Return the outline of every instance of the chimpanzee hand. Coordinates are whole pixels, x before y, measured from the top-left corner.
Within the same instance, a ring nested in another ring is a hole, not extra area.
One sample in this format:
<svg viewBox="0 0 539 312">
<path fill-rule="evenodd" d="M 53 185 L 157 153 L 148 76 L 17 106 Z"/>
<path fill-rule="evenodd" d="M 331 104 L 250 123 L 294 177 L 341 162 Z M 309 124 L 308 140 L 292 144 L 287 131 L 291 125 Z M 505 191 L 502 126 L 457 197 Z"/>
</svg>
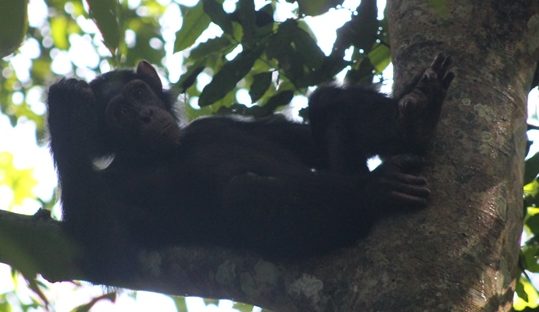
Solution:
<svg viewBox="0 0 539 312">
<path fill-rule="evenodd" d="M 61 150 L 74 150 L 79 149 L 81 153 L 86 152 L 90 148 L 95 146 L 95 140 L 98 127 L 97 122 L 97 116 L 95 110 L 95 97 L 89 85 L 84 81 L 73 79 L 63 79 L 50 87 L 48 97 L 48 122 L 51 138 L 51 144 L 62 146 Z"/>
<path fill-rule="evenodd" d="M 411 86 L 411 90 L 402 96 L 399 100 L 399 125 L 410 144 L 423 147 L 433 134 L 434 128 L 438 122 L 443 101 L 450 84 L 454 77 L 454 73 L 449 71 L 452 61 L 450 57 L 440 54 L 436 56 L 433 62 L 414 82 Z"/>
<path fill-rule="evenodd" d="M 420 208 L 426 206 L 428 196 L 430 195 L 430 191 L 427 185 L 427 180 L 423 177 L 417 174 L 423 162 L 421 158 L 417 156 L 409 154 L 404 154 L 391 157 L 372 172 L 369 183 L 367 183 L 366 194 L 372 201 L 372 207 L 377 208 L 386 207 L 392 209 L 399 208 L 403 206 L 414 208 Z"/>
</svg>

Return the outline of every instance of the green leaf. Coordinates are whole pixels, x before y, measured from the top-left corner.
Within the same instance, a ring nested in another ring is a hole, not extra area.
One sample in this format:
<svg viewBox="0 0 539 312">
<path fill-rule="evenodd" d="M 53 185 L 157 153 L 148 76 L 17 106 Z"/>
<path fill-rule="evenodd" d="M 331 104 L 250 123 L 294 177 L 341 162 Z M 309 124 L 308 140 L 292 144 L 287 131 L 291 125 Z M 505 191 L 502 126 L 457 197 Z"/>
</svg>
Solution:
<svg viewBox="0 0 539 312">
<path fill-rule="evenodd" d="M 250 0 L 239 0 L 236 13 L 237 11 L 238 18 L 243 30 L 243 37 L 242 42 L 248 45 L 252 44 L 254 40 L 255 36 L 255 32 L 257 28 L 256 23 L 256 13 L 254 5 L 254 1 Z"/>
<path fill-rule="evenodd" d="M 539 183 L 536 179 L 532 179 L 531 182 L 524 185 L 524 195 L 527 196 L 532 196 L 536 197 L 539 193 Z"/>
<path fill-rule="evenodd" d="M 203 31 L 207 29 L 211 21 L 210 17 L 204 12 L 204 7 L 202 2 L 199 2 L 196 6 L 192 7 L 188 7 L 180 5 L 183 19 L 183 22 L 180 30 L 176 34 L 176 36 L 174 48 L 174 52 L 178 52 L 183 50 L 191 46 L 196 41 Z"/>
<path fill-rule="evenodd" d="M 334 50 L 333 54 L 338 53 L 341 58 L 344 56 L 344 52 L 351 44 L 367 52 L 368 52 L 372 49 L 377 37 L 379 25 L 379 21 L 377 19 L 377 5 L 376 0 L 363 0 L 357 10 L 357 14 L 352 16 L 351 20 L 346 23 L 340 28 L 337 31 L 337 38 L 334 45 Z"/>
<path fill-rule="evenodd" d="M 272 80 L 272 72 L 263 72 L 265 73 L 260 73 L 255 75 L 253 78 L 253 82 L 249 90 L 249 94 L 253 103 L 259 100 L 264 94 L 267 90 L 271 84 Z"/>
<path fill-rule="evenodd" d="M 253 305 L 242 303 L 236 302 L 235 304 L 234 302 L 233 308 L 239 310 L 241 312 L 251 312 L 253 309 Z"/>
<path fill-rule="evenodd" d="M 539 246 L 535 245 L 526 245 L 521 250 L 523 262 L 526 269 L 527 270 L 533 272 L 539 272 L 539 265 L 537 261 L 539 252 Z"/>
<path fill-rule="evenodd" d="M 316 42 L 315 39 L 302 29 L 297 27 L 294 32 L 294 36 L 293 41 L 295 45 L 294 47 L 300 56 L 304 61 L 304 65 L 308 67 L 309 70 L 314 70 L 319 67 L 322 63 L 325 56 Z"/>
<path fill-rule="evenodd" d="M 374 68 L 371 62 L 366 58 L 357 61 L 351 69 L 347 73 L 345 79 L 346 82 L 351 84 L 364 83 L 368 85 L 372 84 L 373 79 L 374 75 Z"/>
<path fill-rule="evenodd" d="M 68 19 L 64 16 L 59 16 L 52 19 L 51 22 L 51 32 L 54 45 L 58 48 L 63 50 L 67 50 L 69 46 L 68 39 Z"/>
<path fill-rule="evenodd" d="M 236 86 L 236 85 L 251 69 L 257 58 L 261 55 L 262 49 L 257 47 L 256 49 L 243 51 L 234 60 L 227 62 L 213 78 L 211 82 L 203 89 L 199 99 L 199 106 L 203 107 L 211 104 L 223 97 Z"/>
<path fill-rule="evenodd" d="M 208 55 L 216 53 L 220 53 L 222 54 L 230 52 L 236 45 L 228 37 L 222 36 L 224 37 L 219 37 L 210 39 L 198 45 L 190 51 L 189 58 L 191 60 L 201 60 L 207 57 Z"/>
<path fill-rule="evenodd" d="M 114 56 L 115 55 L 120 43 L 123 39 L 123 33 L 120 28 L 120 24 L 118 16 L 119 6 L 118 0 L 111 0 L 107 1 L 99 0 L 86 0 L 89 6 L 90 10 L 89 9 L 90 16 L 95 22 L 104 38 L 104 43 Z"/>
<path fill-rule="evenodd" d="M 266 50 L 267 57 L 276 59 L 279 63 L 279 66 L 285 73 L 288 78 L 299 88 L 310 85 L 312 79 L 309 79 L 309 75 L 319 69 L 323 63 L 325 56 L 316 43 L 314 39 L 293 20 L 287 20 L 279 26 L 277 33 L 271 39 Z"/>
<path fill-rule="evenodd" d="M 357 47 L 366 51 L 370 51 L 376 41 L 379 26 L 379 22 L 377 19 L 378 9 L 376 0 L 363 0 L 358 8 L 356 16 L 352 18 L 354 21 L 354 26 L 356 26 L 357 35 L 352 39 L 352 43 L 354 43 Z"/>
<path fill-rule="evenodd" d="M 537 177 L 537 176 L 539 172 L 539 153 L 538 153 L 533 156 L 525 161 L 524 183 L 525 184 L 527 184 Z"/>
<path fill-rule="evenodd" d="M 516 311 L 521 311 L 528 307 L 533 309 L 526 309 L 526 311 L 534 311 L 537 306 L 538 298 L 539 300 L 539 295 L 536 289 L 529 279 L 522 275 L 519 280 L 517 284 L 516 290 L 518 296 L 514 298 L 513 306 Z"/>
<path fill-rule="evenodd" d="M 522 278 L 520 278 L 517 283 L 516 288 L 515 290 L 518 296 L 519 297 L 525 301 L 527 302 L 528 300 L 528 296 L 524 288 L 524 284 L 528 281 L 526 281 Z"/>
<path fill-rule="evenodd" d="M 210 17 L 213 22 L 219 26 L 224 32 L 228 34 L 232 34 L 233 30 L 232 23 L 230 17 L 224 10 L 221 3 L 223 1 L 211 0 L 202 0 L 203 5 L 205 13 Z"/>
<path fill-rule="evenodd" d="M 187 71 L 187 72 L 182 75 L 179 80 L 174 86 L 174 89 L 178 91 L 180 93 L 182 93 L 194 84 L 199 74 L 203 71 L 205 67 L 201 65 L 197 64 L 195 65 L 190 67 Z"/>
<path fill-rule="evenodd" d="M 264 103 L 264 107 L 267 108 L 274 110 L 279 107 L 282 106 L 289 104 L 292 99 L 294 95 L 294 91 L 292 90 L 284 90 L 271 97 L 265 105 Z"/>
<path fill-rule="evenodd" d="M 524 197 L 524 207 L 537 206 L 539 206 L 539 182 L 535 179 L 533 179 L 530 183 L 526 184 L 523 189 Z"/>
<path fill-rule="evenodd" d="M 389 48 L 386 45 L 382 44 L 378 44 L 372 51 L 368 53 L 368 57 L 375 69 L 377 73 L 380 73 L 390 64 L 391 60 L 391 56 Z"/>
<path fill-rule="evenodd" d="M 178 297 L 174 296 L 170 298 L 174 299 L 173 300 L 175 305 L 178 312 L 183 312 L 188 311 L 187 305 L 186 302 L 185 297 Z"/>
<path fill-rule="evenodd" d="M 539 214 L 536 214 L 527 218 L 525 224 L 535 236 L 539 234 Z"/>
<path fill-rule="evenodd" d="M 7 186 L 13 193 L 13 200 L 10 204 L 10 208 L 23 203 L 25 199 L 31 198 L 35 198 L 34 188 L 37 184 L 37 181 L 34 176 L 33 169 L 20 169 L 15 166 L 13 155 L 8 152 L 0 152 L 0 186 Z"/>
<path fill-rule="evenodd" d="M 309 15 L 314 16 L 322 14 L 326 12 L 331 8 L 335 7 L 343 3 L 343 0 L 298 0 L 299 8 L 301 14 Z"/>
<path fill-rule="evenodd" d="M 18 48 L 22 42 L 26 33 L 27 27 L 27 0 L 0 0 L 0 58 L 10 54 Z"/>
<path fill-rule="evenodd" d="M 112 303 L 116 302 L 117 297 L 117 293 L 115 292 L 110 292 L 94 298 L 87 303 L 80 306 L 76 307 L 71 311 L 76 312 L 87 312 L 91 311 L 94 306 L 100 301 L 109 301 Z"/>
<path fill-rule="evenodd" d="M 266 33 L 271 31 L 273 28 L 274 18 L 274 9 L 273 4 L 269 3 L 255 12 L 255 20 L 256 24 L 259 28 L 258 30 L 262 35 Z"/>
<path fill-rule="evenodd" d="M 208 298 L 203 298 L 204 303 L 207 307 L 209 305 L 213 305 L 217 306 L 219 304 L 219 300 L 218 299 Z"/>
</svg>

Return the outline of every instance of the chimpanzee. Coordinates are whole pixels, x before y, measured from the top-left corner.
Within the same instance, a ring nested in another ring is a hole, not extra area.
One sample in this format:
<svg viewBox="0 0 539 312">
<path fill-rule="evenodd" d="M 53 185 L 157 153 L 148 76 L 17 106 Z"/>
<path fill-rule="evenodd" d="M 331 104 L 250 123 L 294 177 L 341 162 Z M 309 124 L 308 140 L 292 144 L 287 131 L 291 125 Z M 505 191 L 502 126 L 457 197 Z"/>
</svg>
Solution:
<svg viewBox="0 0 539 312">
<path fill-rule="evenodd" d="M 310 125 L 289 122 L 281 118 L 247 121 L 228 116 L 200 118 L 183 127 L 179 127 L 169 92 L 164 90 L 155 69 L 145 61 L 140 62 L 135 70 L 116 70 L 99 76 L 89 83 L 74 79 L 63 79 L 50 87 L 48 98 L 48 120 L 52 151 L 59 174 L 62 193 L 64 227 L 89 251 L 82 268 L 94 276 L 130 274 L 137 250 L 176 245 L 220 246 L 251 251 L 272 259 L 294 259 L 321 254 L 350 244 L 365 235 L 376 220 L 394 213 L 425 206 L 430 192 L 425 179 L 417 174 L 420 158 L 403 153 L 414 153 L 423 149 L 437 122 L 442 101 L 454 75 L 449 71 L 450 58 L 439 55 L 404 96 L 392 100 L 378 93 L 357 87 L 322 87 L 310 97 Z M 374 154 L 389 155 L 382 165 L 371 173 L 365 166 L 366 158 Z M 106 168 L 98 167 L 95 159 L 111 156 L 113 160 Z"/>
</svg>

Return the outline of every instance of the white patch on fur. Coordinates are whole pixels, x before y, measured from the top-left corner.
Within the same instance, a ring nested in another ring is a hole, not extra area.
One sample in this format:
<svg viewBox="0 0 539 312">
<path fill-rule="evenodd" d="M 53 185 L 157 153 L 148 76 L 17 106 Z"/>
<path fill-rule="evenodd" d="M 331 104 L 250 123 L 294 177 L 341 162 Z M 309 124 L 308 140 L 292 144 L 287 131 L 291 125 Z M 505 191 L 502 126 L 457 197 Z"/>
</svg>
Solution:
<svg viewBox="0 0 539 312">
<path fill-rule="evenodd" d="M 92 160 L 92 164 L 95 170 L 100 171 L 102 171 L 106 169 L 111 165 L 115 158 L 115 154 L 112 154 L 108 155 L 95 158 Z"/>
</svg>

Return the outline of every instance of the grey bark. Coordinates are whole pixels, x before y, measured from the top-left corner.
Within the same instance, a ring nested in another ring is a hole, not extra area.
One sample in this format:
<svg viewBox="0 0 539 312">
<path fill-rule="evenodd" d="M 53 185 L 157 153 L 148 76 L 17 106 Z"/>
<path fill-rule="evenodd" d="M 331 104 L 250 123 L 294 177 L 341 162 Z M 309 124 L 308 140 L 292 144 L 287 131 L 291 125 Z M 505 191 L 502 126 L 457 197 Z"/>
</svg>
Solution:
<svg viewBox="0 0 539 312">
<path fill-rule="evenodd" d="M 398 82 L 407 80 L 417 60 L 425 60 L 438 50 L 453 55 L 457 75 L 446 100 L 441 123 L 429 158 L 433 164 L 426 169 L 434 191 L 429 209 L 415 219 L 414 230 L 403 228 L 390 231 L 376 248 L 382 255 L 392 251 L 405 259 L 394 264 L 391 275 L 399 276 L 396 284 L 385 285 L 385 294 L 376 298 L 376 304 L 388 300 L 394 309 L 402 304 L 406 311 L 508 311 L 511 307 L 517 269 L 519 242 L 522 225 L 522 180 L 526 123 L 526 98 L 537 59 L 537 47 L 533 42 L 538 34 L 528 30 L 527 23 L 536 9 L 537 1 L 472 1 L 449 1 L 436 13 L 427 1 L 388 1 L 392 52 L 395 65 L 395 77 Z M 393 242 L 391 236 L 397 240 L 400 231 L 407 233 L 404 239 L 412 244 Z M 391 307 L 372 310 L 392 311 Z"/>
</svg>

